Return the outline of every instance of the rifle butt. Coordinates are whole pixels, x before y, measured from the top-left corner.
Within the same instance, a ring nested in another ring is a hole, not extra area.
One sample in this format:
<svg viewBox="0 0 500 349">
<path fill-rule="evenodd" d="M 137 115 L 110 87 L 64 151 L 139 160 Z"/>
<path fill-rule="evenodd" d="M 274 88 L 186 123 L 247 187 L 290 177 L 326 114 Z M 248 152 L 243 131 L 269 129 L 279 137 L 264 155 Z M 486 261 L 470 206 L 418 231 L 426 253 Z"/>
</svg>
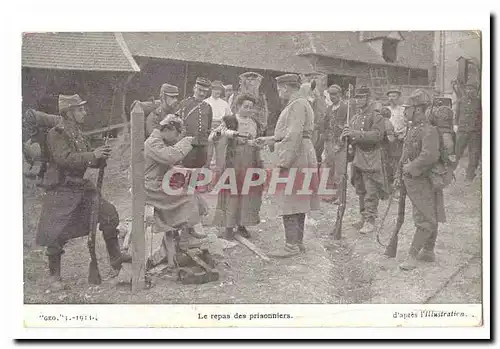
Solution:
<svg viewBox="0 0 500 349">
<path fill-rule="evenodd" d="M 87 243 L 91 260 L 89 266 L 88 283 L 94 285 L 98 285 L 102 282 L 98 266 L 97 258 L 95 249 L 96 245 L 96 233 L 98 221 L 98 212 L 100 203 L 98 195 L 93 199 L 90 226 L 91 229 L 89 234 Z"/>
<path fill-rule="evenodd" d="M 395 258 L 397 254 L 398 242 L 398 235 L 397 233 L 392 236 L 390 241 L 388 245 L 385 250 L 384 255 L 388 256 L 390 258 Z"/>
<path fill-rule="evenodd" d="M 390 258 L 395 258 L 397 254 L 398 244 L 398 235 L 402 226 L 404 222 L 405 211 L 406 193 L 404 186 L 401 191 L 398 206 L 398 215 L 395 229 L 390 241 L 384 253 L 384 254 Z"/>
</svg>

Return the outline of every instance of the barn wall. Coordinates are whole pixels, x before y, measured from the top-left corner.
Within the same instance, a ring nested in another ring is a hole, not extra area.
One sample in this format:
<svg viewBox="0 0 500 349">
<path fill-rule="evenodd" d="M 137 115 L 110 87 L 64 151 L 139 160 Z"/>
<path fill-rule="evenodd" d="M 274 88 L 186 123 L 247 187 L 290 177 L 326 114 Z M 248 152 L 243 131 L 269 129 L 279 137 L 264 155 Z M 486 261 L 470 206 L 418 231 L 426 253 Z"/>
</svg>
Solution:
<svg viewBox="0 0 500 349">
<path fill-rule="evenodd" d="M 63 94 L 70 95 L 75 94 L 79 94 L 83 99 L 89 101 L 86 106 L 87 116 L 84 126 L 85 131 L 107 126 L 107 122 L 111 113 L 113 90 L 113 82 L 119 82 L 124 79 L 124 75 L 115 73 L 101 72 L 87 72 L 23 68 L 22 73 L 22 107 L 23 113 L 26 109 L 31 108 L 52 114 L 58 114 L 58 95 Z M 111 124 L 117 124 L 121 122 L 121 117 L 117 106 L 119 106 L 119 100 L 115 99 L 115 110 L 111 119 Z"/>
<path fill-rule="evenodd" d="M 278 96 L 275 79 L 278 76 L 285 73 L 266 70 L 249 69 L 242 67 L 238 67 L 200 63 L 189 62 L 187 72 L 187 81 L 186 88 L 184 88 L 186 63 L 177 61 L 141 58 L 137 58 L 142 71 L 136 76 L 132 80 L 128 87 L 126 106 L 128 116 L 130 112 L 130 106 L 134 100 L 146 100 L 153 96 L 158 99 L 160 86 L 166 82 L 178 86 L 180 93 L 180 99 L 192 95 L 192 91 L 197 77 L 204 77 L 212 81 L 219 80 L 225 84 L 233 84 L 234 89 L 237 90 L 239 85 L 239 75 L 249 71 L 256 71 L 264 77 L 261 85 L 261 89 L 266 95 L 270 112 L 269 121 L 271 128 L 283 106 Z"/>
</svg>

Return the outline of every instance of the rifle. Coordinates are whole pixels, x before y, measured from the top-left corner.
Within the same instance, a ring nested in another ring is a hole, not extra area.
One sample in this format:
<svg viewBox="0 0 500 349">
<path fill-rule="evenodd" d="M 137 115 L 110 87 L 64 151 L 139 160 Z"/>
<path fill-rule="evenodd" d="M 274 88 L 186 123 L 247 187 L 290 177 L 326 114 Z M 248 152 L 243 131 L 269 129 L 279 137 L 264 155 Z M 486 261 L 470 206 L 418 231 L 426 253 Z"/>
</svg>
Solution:
<svg viewBox="0 0 500 349">
<path fill-rule="evenodd" d="M 90 219 L 90 231 L 87 243 L 91 260 L 90 259 L 88 280 L 89 284 L 97 285 L 101 284 L 102 280 L 99 271 L 95 247 L 96 232 L 100 207 L 101 193 L 104 175 L 104 170 L 107 165 L 105 160 L 101 158 L 101 164 L 99 168 L 96 190 L 96 194 L 92 201 L 92 207 Z M 111 111 L 108 120 L 108 127 L 106 132 L 104 145 L 107 145 L 111 124 L 111 119 L 113 115 L 114 103 L 114 98 L 113 98 Z"/>
<path fill-rule="evenodd" d="M 398 205 L 398 215 L 395 228 L 391 237 L 390 241 L 385 250 L 384 254 L 390 258 L 395 258 L 397 253 L 398 243 L 398 235 L 402 225 L 404 221 L 405 210 L 406 194 L 406 188 L 404 184 L 402 184 L 401 187 L 399 200 Z"/>
<path fill-rule="evenodd" d="M 388 205 L 385 212 L 383 217 L 377 230 L 376 237 L 378 243 L 382 246 L 387 248 L 385 254 L 391 257 L 391 258 L 395 257 L 398 241 L 398 237 L 397 235 L 404 221 L 404 217 L 406 190 L 402 188 L 404 187 L 402 176 L 402 169 L 404 158 L 404 150 L 398 162 L 397 169 L 397 173 L 398 177 L 395 182 L 403 184 L 398 186 L 401 187 L 400 198 L 398 208 L 398 217 L 394 233 L 391 237 L 390 243 L 386 246 L 381 242 L 380 235 L 383 229 L 384 223 L 386 219 L 394 198 L 395 190 L 393 190 L 388 200 Z M 408 131 L 408 126 L 406 129 L 404 138 L 406 138 Z M 400 201 L 403 196 L 403 202 Z M 390 250 L 392 252 L 386 252 Z"/>
<path fill-rule="evenodd" d="M 346 205 L 346 200 L 348 180 L 347 169 L 348 171 L 348 161 L 349 143 L 349 139 L 346 137 L 344 140 L 344 151 L 345 159 L 344 172 L 342 177 L 340 191 L 339 206 L 337 212 L 336 220 L 332 234 L 335 240 L 340 240 L 341 238 L 342 222 L 345 211 Z M 350 97 L 352 85 L 349 83 L 348 90 L 347 111 L 347 115 L 346 124 L 349 125 L 350 107 Z"/>
<path fill-rule="evenodd" d="M 402 225 L 404 221 L 406 194 L 407 196 L 406 189 L 403 179 L 403 166 L 405 153 L 403 147 L 403 153 L 400 160 L 398 164 L 399 178 L 400 185 L 401 189 L 400 192 L 400 196 L 398 206 L 398 215 L 395 229 L 394 230 L 389 243 L 386 248 L 384 254 L 390 258 L 395 258 L 397 253 L 398 243 L 398 235 Z M 430 113 L 432 113 L 435 105 L 435 100 L 433 99 L 432 101 Z M 407 127 L 405 137 L 405 139 L 408 133 L 408 129 Z M 383 220 L 381 224 L 383 224 Z M 377 238 L 378 240 L 378 233 Z"/>
</svg>

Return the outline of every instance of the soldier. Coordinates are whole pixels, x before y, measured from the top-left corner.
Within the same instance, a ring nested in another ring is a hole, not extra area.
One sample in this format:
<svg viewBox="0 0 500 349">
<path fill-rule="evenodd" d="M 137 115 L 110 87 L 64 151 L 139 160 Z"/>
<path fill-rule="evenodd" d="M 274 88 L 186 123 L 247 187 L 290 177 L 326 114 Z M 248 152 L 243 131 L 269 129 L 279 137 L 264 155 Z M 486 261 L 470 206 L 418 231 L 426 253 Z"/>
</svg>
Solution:
<svg viewBox="0 0 500 349">
<path fill-rule="evenodd" d="M 359 197 L 359 208 L 361 216 L 361 220 L 355 225 L 361 234 L 366 234 L 373 231 L 376 217 L 377 217 L 379 200 L 387 198 L 388 190 L 387 176 L 384 167 L 382 151 L 382 144 L 385 133 L 385 122 L 383 117 L 379 113 L 374 110 L 375 106 L 370 101 L 370 89 L 363 86 L 357 90 L 355 97 L 357 112 L 353 117 L 349 126 L 345 127 L 341 134 L 341 138 L 348 137 L 354 151 L 354 157 L 352 165 L 352 170 L 351 183 L 356 189 L 356 193 Z"/>
<path fill-rule="evenodd" d="M 287 177 L 295 168 L 297 171 L 291 195 L 278 187 L 276 194 L 279 207 L 279 214 L 282 215 L 286 242 L 284 248 L 269 255 L 276 258 L 284 258 L 293 256 L 306 251 L 303 243 L 305 215 L 311 211 L 319 209 L 319 199 L 317 193 L 318 179 L 317 172 L 317 159 L 311 138 L 314 130 L 314 116 L 313 111 L 307 99 L 301 97 L 299 92 L 300 82 L 299 76 L 295 74 L 286 74 L 276 78 L 279 97 L 287 102 L 277 121 L 274 136 L 259 138 L 266 143 L 275 143 L 275 153 L 277 157 L 276 167 L 280 169 L 280 177 Z M 300 175 L 303 169 L 316 170 L 312 177 L 309 188 L 312 194 L 305 194 L 297 192 L 303 187 L 295 185 L 301 182 Z M 261 144 L 258 139 L 257 144 Z"/>
<path fill-rule="evenodd" d="M 403 270 L 411 270 L 416 268 L 417 260 L 429 261 L 431 262 L 435 260 L 434 248 L 438 232 L 438 222 L 445 222 L 443 191 L 433 188 L 430 176 L 430 170 L 438 163 L 440 156 L 439 144 L 440 142 L 437 127 L 431 125 L 426 115 L 426 110 L 429 106 L 430 98 L 424 91 L 419 89 L 412 94 L 405 105 L 405 117 L 410 126 L 404 143 L 403 154 L 403 183 L 395 183 L 399 185 L 403 184 L 412 203 L 414 224 L 416 228 L 415 234 L 406 259 L 399 267 Z"/>
<path fill-rule="evenodd" d="M 321 167 L 330 169 L 329 175 L 327 183 L 327 188 L 337 188 L 343 175 L 343 168 L 342 163 L 344 163 L 342 159 L 341 144 L 340 136 L 347 120 L 347 102 L 342 101 L 342 89 L 337 85 L 331 85 L 327 90 L 332 103 L 328 108 L 326 112 L 326 116 L 323 122 L 319 127 L 321 128 L 323 133 L 322 137 L 324 141 L 324 149 L 322 155 Z M 330 202 L 336 201 L 337 197 L 330 198 L 324 197 L 323 200 Z"/>
<path fill-rule="evenodd" d="M 466 183 L 470 184 L 473 180 L 476 174 L 476 170 L 479 164 L 481 157 L 481 136 L 482 120 L 481 101 L 476 86 L 472 85 L 465 85 L 465 94 L 457 103 L 455 119 L 457 127 L 456 148 L 455 152 L 457 164 L 462 156 L 466 146 L 468 146 L 469 161 L 466 171 Z"/>
<path fill-rule="evenodd" d="M 205 100 L 208 96 L 212 82 L 204 78 L 198 77 L 193 90 L 194 92 L 193 96 L 187 98 L 182 101 L 176 114 L 181 117 L 186 128 L 186 136 L 191 136 L 195 137 L 192 143 L 192 149 L 183 160 L 183 165 L 188 168 L 201 168 L 209 165 L 212 155 L 209 150 L 211 149 L 208 145 L 208 140 L 212 127 L 213 112 L 211 107 Z"/>
<path fill-rule="evenodd" d="M 326 114 L 327 107 L 325 102 L 320 93 L 316 87 L 316 82 L 315 84 L 314 79 L 312 83 L 303 83 L 300 88 L 301 95 L 306 98 L 309 102 L 314 112 L 315 128 L 312 139 L 316 151 L 318 163 L 321 161 L 321 155 L 323 151 L 323 145 L 321 141 L 323 130 L 323 126 Z"/>
<path fill-rule="evenodd" d="M 144 144 L 145 168 L 145 180 L 146 202 L 154 207 L 155 231 L 164 233 L 162 244 L 148 261 L 148 268 L 166 257 L 168 237 L 185 228 L 189 234 L 181 234 L 182 245 L 188 246 L 193 243 L 189 239 L 196 225 L 201 222 L 201 217 L 207 213 L 207 209 L 197 193 L 180 195 L 167 194 L 164 190 L 162 181 L 165 173 L 178 163 L 192 148 L 193 137 L 183 137 L 183 121 L 177 116 L 169 114 L 160 123 L 159 128 L 154 130 Z M 184 178 L 180 180 L 171 177 L 169 184 L 173 189 L 182 187 Z"/>
<path fill-rule="evenodd" d="M 47 190 L 44 200 L 42 212 L 38 226 L 36 241 L 40 246 L 46 246 L 46 252 L 49 261 L 50 279 L 51 287 L 56 290 L 60 290 L 64 287 L 61 281 L 61 256 L 64 252 L 63 247 L 68 240 L 87 235 L 90 229 L 90 216 L 92 209 L 91 204 L 97 192 L 95 186 L 88 180 L 83 178 L 87 167 L 97 168 L 105 165 L 105 160 L 109 157 L 111 150 L 109 146 L 101 146 L 92 151 L 81 130 L 86 114 L 84 106 L 87 102 L 82 100 L 79 95 L 66 96 L 60 94 L 58 104 L 62 121 L 49 131 L 47 137 L 48 148 L 51 160 L 47 174 Z M 117 276 L 123 262 L 131 261 L 131 257 L 127 255 L 122 255 L 118 240 L 118 231 L 119 217 L 115 207 L 107 201 L 101 198 L 98 218 L 99 228 L 103 233 L 112 268 L 111 277 Z"/>
<path fill-rule="evenodd" d="M 179 87 L 166 83 L 161 86 L 160 93 L 160 101 L 161 103 L 159 107 L 148 115 L 146 121 L 146 139 L 150 135 L 153 129 L 159 128 L 160 121 L 164 119 L 166 115 L 172 114 L 177 110 L 179 105 L 178 98 L 179 93 L 178 88 Z"/>
</svg>

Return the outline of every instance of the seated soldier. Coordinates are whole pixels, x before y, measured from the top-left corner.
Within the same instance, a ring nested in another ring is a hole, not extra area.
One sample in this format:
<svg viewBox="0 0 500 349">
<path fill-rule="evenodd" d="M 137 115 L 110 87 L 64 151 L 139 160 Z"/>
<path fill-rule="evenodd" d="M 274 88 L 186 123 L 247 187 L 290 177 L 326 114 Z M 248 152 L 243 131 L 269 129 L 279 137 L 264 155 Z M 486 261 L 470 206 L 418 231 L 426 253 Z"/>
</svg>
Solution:
<svg viewBox="0 0 500 349">
<path fill-rule="evenodd" d="M 188 240 L 188 229 L 182 228 L 191 228 L 199 224 L 203 215 L 207 214 L 207 208 L 202 199 L 196 192 L 192 194 L 186 193 L 175 195 L 167 194 L 164 190 L 163 180 L 165 173 L 175 165 L 181 162 L 192 149 L 192 142 L 195 137 L 184 137 L 183 121 L 178 117 L 169 113 L 160 123 L 160 129 L 154 129 L 144 145 L 145 167 L 145 180 L 146 202 L 154 207 L 154 213 L 155 231 L 165 233 L 165 237 L 182 229 L 181 239 Z M 180 184 L 173 178 L 169 184 L 172 189 L 183 186 L 182 179 Z M 162 258 L 154 258 L 154 260 L 160 260 L 167 256 L 159 256 Z M 164 253 L 165 249 L 160 249 L 159 253 Z"/>
</svg>

